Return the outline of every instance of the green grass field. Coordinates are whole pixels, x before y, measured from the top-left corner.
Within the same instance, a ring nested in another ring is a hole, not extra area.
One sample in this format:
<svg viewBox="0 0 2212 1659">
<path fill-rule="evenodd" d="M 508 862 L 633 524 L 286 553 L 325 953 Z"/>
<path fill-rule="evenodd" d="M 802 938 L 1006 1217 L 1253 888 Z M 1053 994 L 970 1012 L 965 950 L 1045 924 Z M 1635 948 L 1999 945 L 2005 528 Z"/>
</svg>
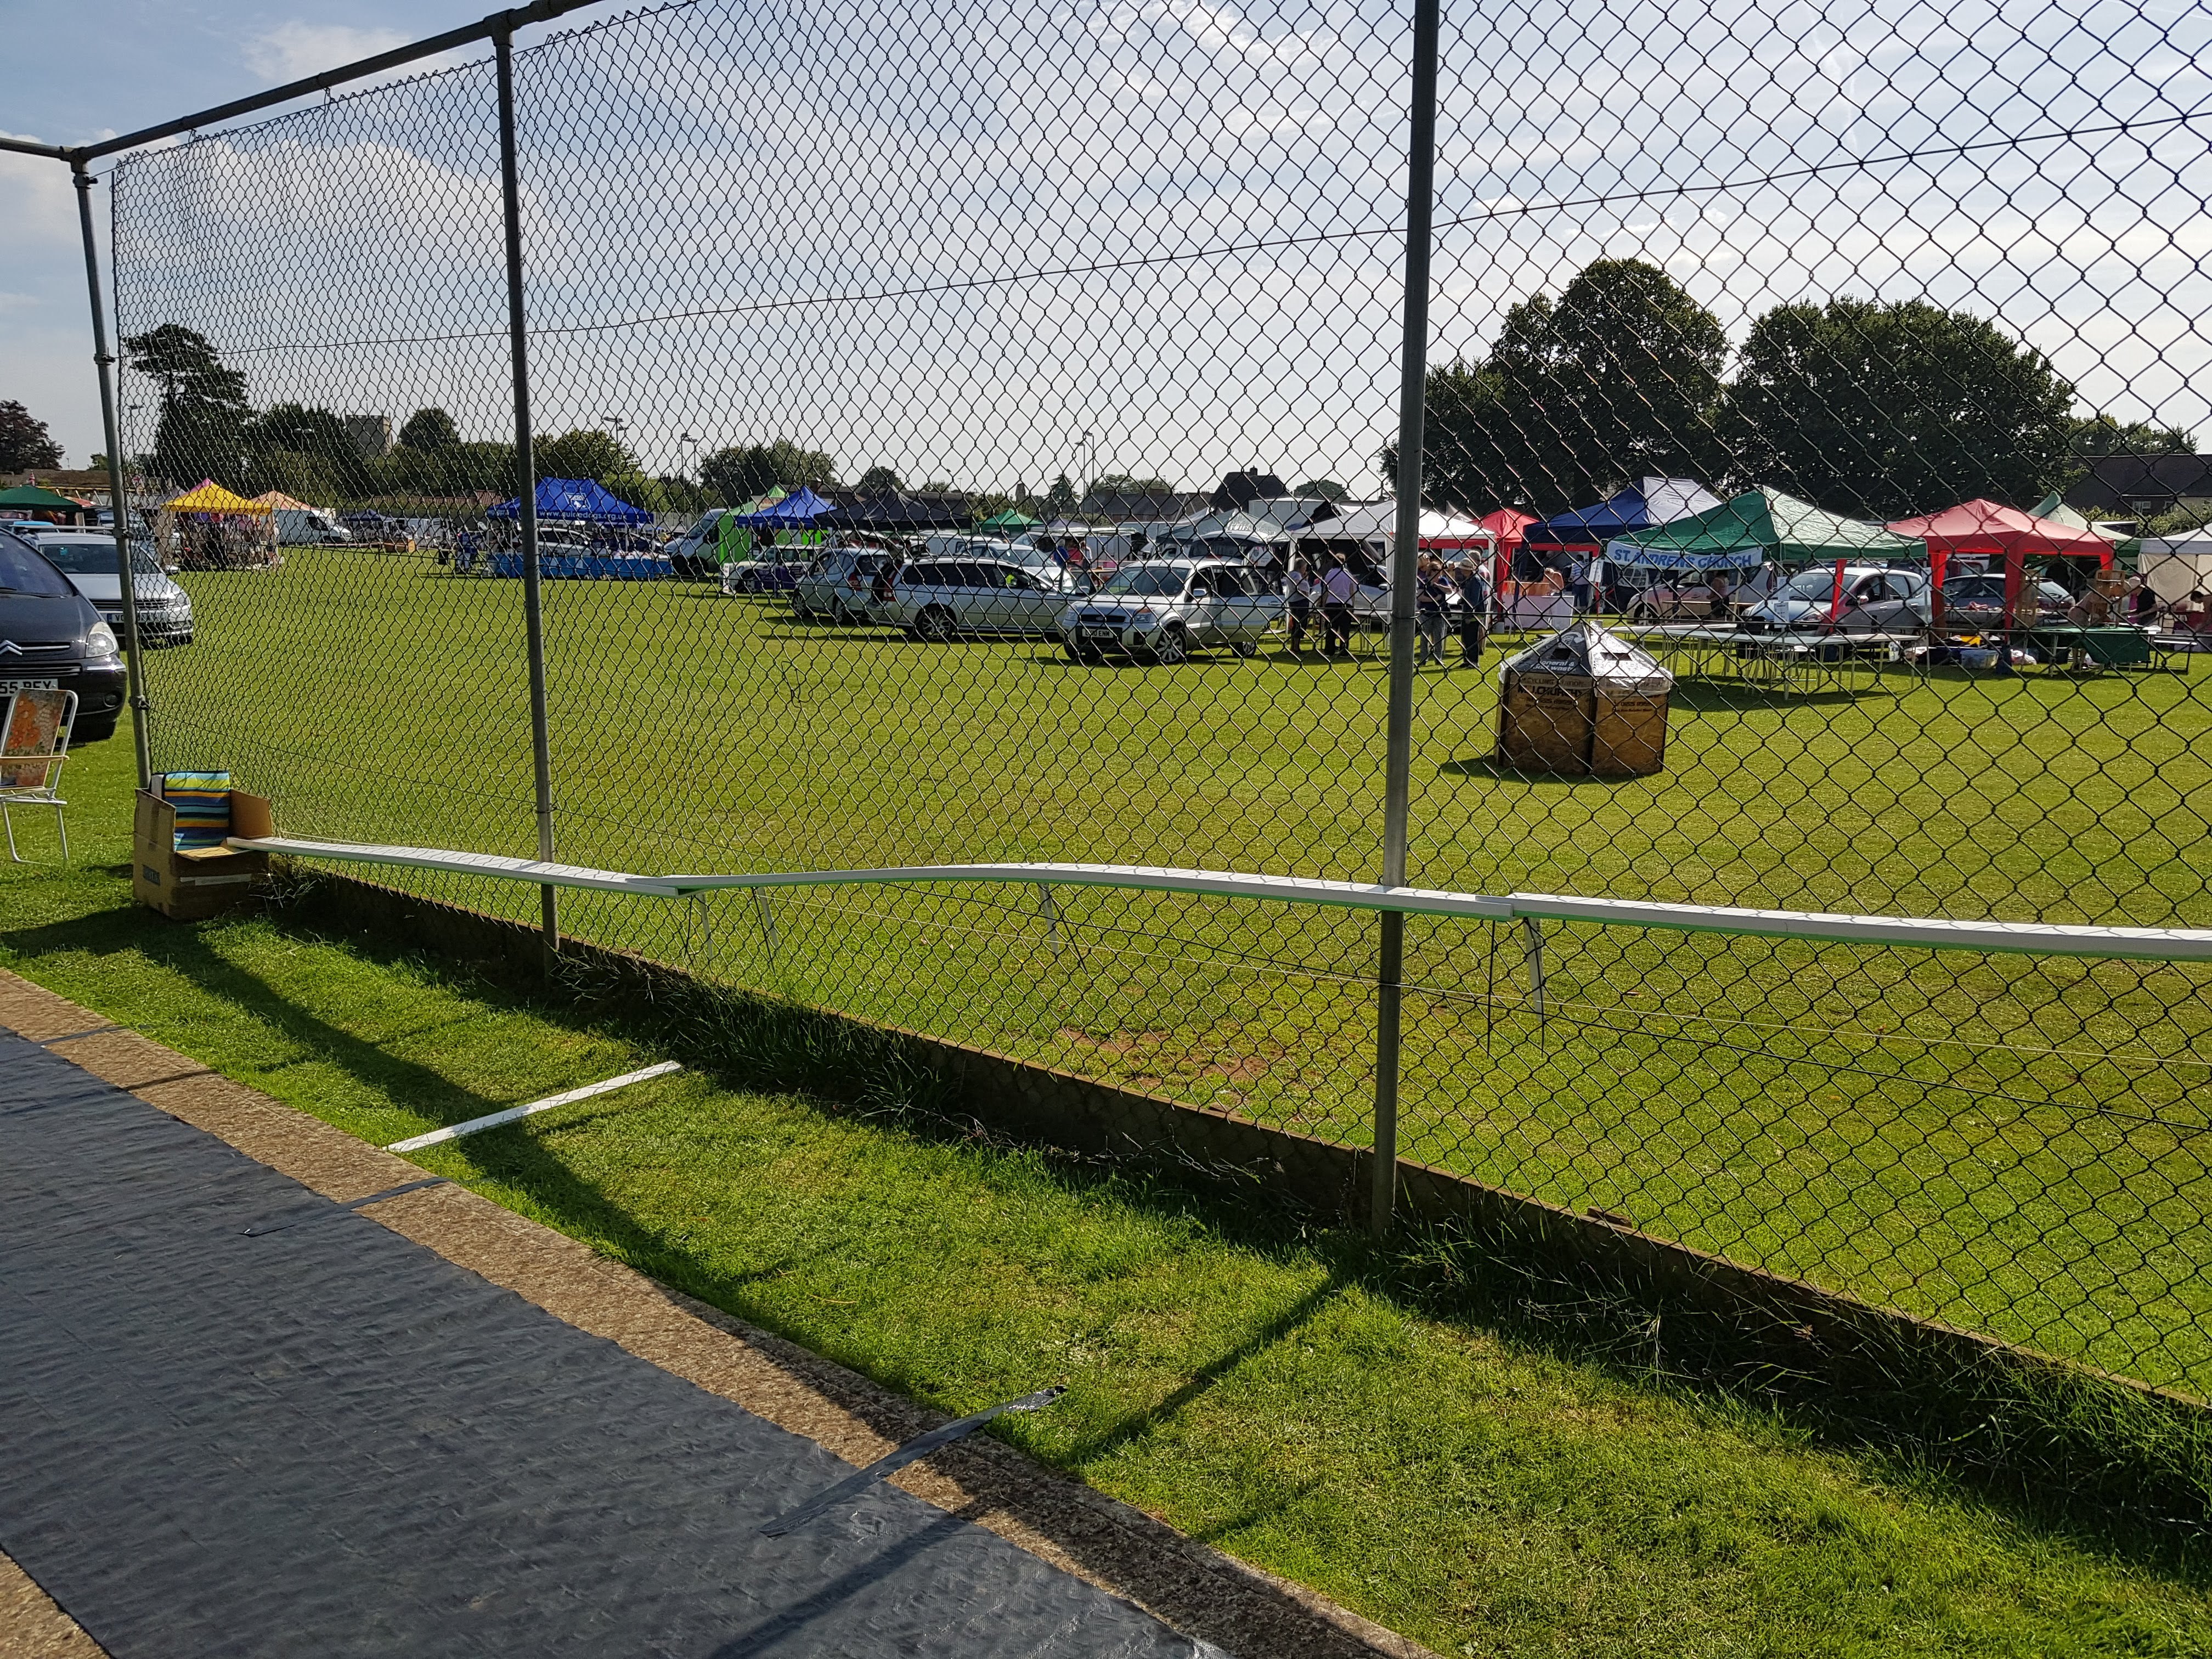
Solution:
<svg viewBox="0 0 2212 1659">
<path fill-rule="evenodd" d="M 1517 932 L 1417 921 L 1410 939 L 1405 1152 L 1524 1193 L 1626 1214 L 1650 1231 L 2159 1382 L 2212 1395 L 2206 976 L 2194 969 L 1792 945 L 1560 927 L 1547 932 L 1547 1018 L 1535 1018 Z M 571 861 L 662 872 L 1061 858 L 1373 878 L 1380 856 L 1383 665 L 1225 656 L 1173 669 L 1079 666 L 1043 642 L 911 643 L 886 630 L 800 626 L 780 606 L 671 584 L 557 583 L 547 589 L 559 849 Z M 1495 673 L 1427 669 L 1419 677 L 1411 879 L 1420 884 L 1953 915 L 2212 925 L 2212 676 L 2196 673 L 1986 680 L 1887 674 L 1865 695 L 1780 699 L 1728 680 L 1687 678 L 1676 689 L 1665 773 L 1620 782 L 1519 777 L 1492 767 Z M 566 902 L 570 931 L 809 1001 L 1358 1143 L 1367 1136 L 1373 1023 L 1371 918 L 1108 892 L 1060 892 L 1055 927 L 1027 889 L 864 888 L 778 896 L 769 930 L 742 895 L 685 906 L 591 896 Z M 315 549 L 275 571 L 191 576 L 202 643 L 152 659 L 158 752 L 165 765 L 230 765 L 296 832 L 526 854 L 532 835 L 519 585 L 448 577 L 426 559 Z M 528 889 L 424 879 L 429 891 L 519 916 L 535 907 Z"/>
<path fill-rule="evenodd" d="M 1881 1659 L 2185 1659 L 2212 1650 L 2212 1585 L 2201 1550 L 2023 1469 L 2008 1498 L 1907 1455 L 1828 1438 L 1815 1419 L 1748 1407 L 1592 1358 L 1567 1324 L 1481 1321 L 1346 1232 L 1311 1232 L 1233 1206 L 1024 1152 L 932 1138 L 698 1068 L 426 1154 L 425 1165 L 949 1413 L 1063 1379 L 1071 1391 L 1055 1411 L 1000 1425 L 1030 1452 L 1253 1563 L 1316 1588 L 1446 1654 L 1490 1659 L 1716 1659 L 1782 1655 Z M 166 923 L 128 902 L 128 738 L 82 751 L 71 793 L 75 866 L 0 865 L 0 963 L 348 1131 L 380 1143 L 665 1058 L 646 1035 L 501 991 L 391 940 L 325 936 L 287 909 L 191 926 Z M 25 851 L 52 858 L 49 831 L 33 823 Z"/>
</svg>

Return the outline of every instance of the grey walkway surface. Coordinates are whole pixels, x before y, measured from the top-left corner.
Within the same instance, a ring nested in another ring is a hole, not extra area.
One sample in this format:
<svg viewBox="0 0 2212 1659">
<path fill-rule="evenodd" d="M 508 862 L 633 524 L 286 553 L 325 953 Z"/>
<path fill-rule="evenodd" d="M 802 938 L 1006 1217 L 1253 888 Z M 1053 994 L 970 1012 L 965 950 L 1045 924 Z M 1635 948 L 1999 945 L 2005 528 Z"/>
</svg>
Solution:
<svg viewBox="0 0 2212 1659">
<path fill-rule="evenodd" d="M 0 1033 L 0 1547 L 117 1659 L 191 1659 L 191 1656 L 514 1655 L 1187 1656 L 1213 1651 L 982 1529 L 888 1486 L 779 1540 L 759 1537 L 758 1525 L 851 1471 L 831 1454 L 553 1316 L 12 1034 Z M 243 1229 L 290 1215 L 299 1223 L 256 1238 Z"/>
</svg>

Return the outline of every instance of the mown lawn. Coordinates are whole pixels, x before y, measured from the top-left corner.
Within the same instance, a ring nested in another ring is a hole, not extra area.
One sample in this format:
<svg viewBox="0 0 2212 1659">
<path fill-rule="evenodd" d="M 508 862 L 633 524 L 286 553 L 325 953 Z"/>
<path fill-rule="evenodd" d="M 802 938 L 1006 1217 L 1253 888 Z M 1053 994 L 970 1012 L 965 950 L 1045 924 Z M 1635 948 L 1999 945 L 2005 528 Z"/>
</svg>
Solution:
<svg viewBox="0 0 2212 1659">
<path fill-rule="evenodd" d="M 2202 969 L 1796 945 L 1563 927 L 1547 930 L 1545 1018 L 1537 1019 L 1518 931 L 1420 921 L 1411 928 L 1404 1152 L 1571 1207 L 1601 1206 L 1659 1234 L 2150 1380 L 2212 1395 L 2206 975 Z M 559 848 L 567 860 L 639 870 L 796 868 L 1034 858 L 1157 863 L 1372 878 L 1380 856 L 1383 666 L 1264 655 L 1162 669 L 1079 666 L 1042 641 L 921 646 L 885 630 L 800 626 L 780 606 L 673 584 L 554 583 L 546 590 Z M 1985 680 L 1887 674 L 1865 695 L 1780 699 L 1726 679 L 1686 678 L 1675 692 L 1667 771 L 1650 779 L 1577 783 L 1504 774 L 1487 763 L 1497 712 L 1493 673 L 1425 669 L 1418 700 L 1412 879 L 1419 884 L 1921 914 L 2212 926 L 2212 670 Z M 1375 940 L 1371 918 L 1094 890 L 1060 892 L 1051 918 L 1027 888 L 795 890 L 763 913 L 741 894 L 684 906 L 590 895 L 564 900 L 569 929 L 743 984 L 1358 1143 L 1370 1133 Z M 232 766 L 298 832 L 526 854 L 534 839 L 518 585 L 447 576 L 428 559 L 302 549 L 279 571 L 191 576 L 202 643 L 151 659 L 163 763 Z M 528 889 L 422 878 L 429 891 L 520 917 L 535 911 Z"/>
<path fill-rule="evenodd" d="M 2212 1650 L 2212 1587 L 2201 1552 L 2155 1541 L 2122 1516 L 2055 1517 L 2066 1501 L 2012 1508 L 1908 1461 L 1824 1443 L 1802 1423 L 1692 1393 L 1441 1309 L 1352 1237 L 1229 1212 L 1206 1199 L 1012 1149 L 954 1144 L 696 1071 L 424 1155 L 422 1163 L 653 1273 L 948 1411 L 971 1407 L 1058 1378 L 1072 1385 L 1063 1406 L 1006 1430 L 1032 1452 L 1255 1563 L 1311 1584 L 1445 1653 L 1489 1656 L 2197 1655 Z M 494 989 L 391 943 L 323 937 L 283 913 L 185 927 L 128 906 L 126 744 L 86 750 L 76 778 L 76 866 L 0 866 L 0 962 L 256 1087 L 378 1142 L 659 1059 L 636 1037 Z"/>
</svg>

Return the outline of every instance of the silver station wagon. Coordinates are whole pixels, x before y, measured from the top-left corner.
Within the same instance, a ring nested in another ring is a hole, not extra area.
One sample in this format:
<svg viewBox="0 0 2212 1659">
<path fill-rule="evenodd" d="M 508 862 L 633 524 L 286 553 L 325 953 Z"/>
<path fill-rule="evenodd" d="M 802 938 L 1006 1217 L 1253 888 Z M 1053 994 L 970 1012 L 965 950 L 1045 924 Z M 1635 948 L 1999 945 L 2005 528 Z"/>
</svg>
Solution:
<svg viewBox="0 0 2212 1659">
<path fill-rule="evenodd" d="M 1142 661 L 1180 663 L 1194 650 L 1224 645 L 1244 658 L 1255 654 L 1261 639 L 1284 617 L 1285 603 L 1267 576 L 1239 562 L 1175 559 L 1128 565 L 1117 569 L 1094 594 L 1065 609 L 1057 628 L 1068 654 L 1082 662 L 1094 660 L 1106 653 L 1125 653 Z"/>
<path fill-rule="evenodd" d="M 1054 636 L 1060 615 L 1073 596 L 1085 591 L 1084 578 L 1064 569 L 1042 569 L 1012 561 L 969 556 L 927 558 L 910 562 L 897 572 L 889 603 L 878 608 L 880 616 L 917 638 L 939 643 L 984 635 Z"/>
</svg>

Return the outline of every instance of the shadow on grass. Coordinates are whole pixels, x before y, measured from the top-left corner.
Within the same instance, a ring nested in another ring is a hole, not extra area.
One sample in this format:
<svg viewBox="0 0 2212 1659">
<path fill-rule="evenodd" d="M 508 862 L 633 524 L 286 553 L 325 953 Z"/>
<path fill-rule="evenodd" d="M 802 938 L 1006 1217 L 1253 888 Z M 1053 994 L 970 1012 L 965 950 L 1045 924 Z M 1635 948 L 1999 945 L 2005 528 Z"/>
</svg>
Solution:
<svg viewBox="0 0 2212 1659">
<path fill-rule="evenodd" d="M 1288 1340 L 1332 1298 L 1353 1285 L 1429 1317 L 1495 1331 L 1520 1349 L 1595 1367 L 1630 1385 L 1778 1419 L 1810 1441 L 1853 1451 L 1909 1484 L 1935 1482 L 1991 1502 L 2025 1525 L 2201 1586 L 2212 1585 L 2212 1557 L 2197 1547 L 2212 1510 L 2212 1413 L 2179 1418 L 2087 1375 L 2039 1384 L 2039 1395 L 1986 1375 L 1925 1382 L 1900 1352 L 1894 1383 L 1836 1389 L 1833 1379 L 1781 1370 L 1732 1321 L 1516 1256 L 1509 1244 L 1444 1228 L 1416 1231 L 1388 1249 L 1227 1173 L 1140 1160 L 1113 1160 L 1023 1145 L 1063 1190 L 1201 1227 L 1230 1245 L 1287 1263 L 1320 1265 L 1326 1279 L 1151 1406 L 1133 1411 L 1067 1454 L 1079 1465 L 1142 1437 L 1170 1421 L 1240 1366 Z M 945 1085 L 884 1033 L 799 1007 L 667 977 L 647 996 L 579 969 L 564 986 L 526 988 L 512 972 L 423 956 L 418 945 L 386 932 L 321 927 L 305 907 L 265 919 L 290 937 L 339 945 L 364 962 L 414 971 L 498 1011 L 524 1012 L 653 1048 L 732 1090 L 802 1094 L 829 1113 L 862 1117 L 920 1141 L 999 1148 Z M 0 933 L 0 942 L 25 953 L 142 951 L 366 1081 L 436 1105 L 432 1114 L 453 1121 L 500 1106 L 330 1025 L 208 945 L 202 927 L 151 924 L 144 912 L 125 906 L 70 921 Z M 478 1176 L 512 1185 L 584 1237 L 656 1279 L 775 1330 L 780 1322 L 741 1294 L 799 1263 L 789 1261 L 732 1273 L 651 1227 L 571 1168 L 534 1133 L 511 1127 L 455 1147 Z"/>
<path fill-rule="evenodd" d="M 1878 677 L 1862 688 L 1785 692 L 1730 679 L 1714 679 L 1686 675 L 1678 678 L 1669 695 L 1670 708 L 1700 714 L 1733 714 L 1846 707 L 1873 698 L 1901 696 L 1900 689 Z"/>
</svg>

